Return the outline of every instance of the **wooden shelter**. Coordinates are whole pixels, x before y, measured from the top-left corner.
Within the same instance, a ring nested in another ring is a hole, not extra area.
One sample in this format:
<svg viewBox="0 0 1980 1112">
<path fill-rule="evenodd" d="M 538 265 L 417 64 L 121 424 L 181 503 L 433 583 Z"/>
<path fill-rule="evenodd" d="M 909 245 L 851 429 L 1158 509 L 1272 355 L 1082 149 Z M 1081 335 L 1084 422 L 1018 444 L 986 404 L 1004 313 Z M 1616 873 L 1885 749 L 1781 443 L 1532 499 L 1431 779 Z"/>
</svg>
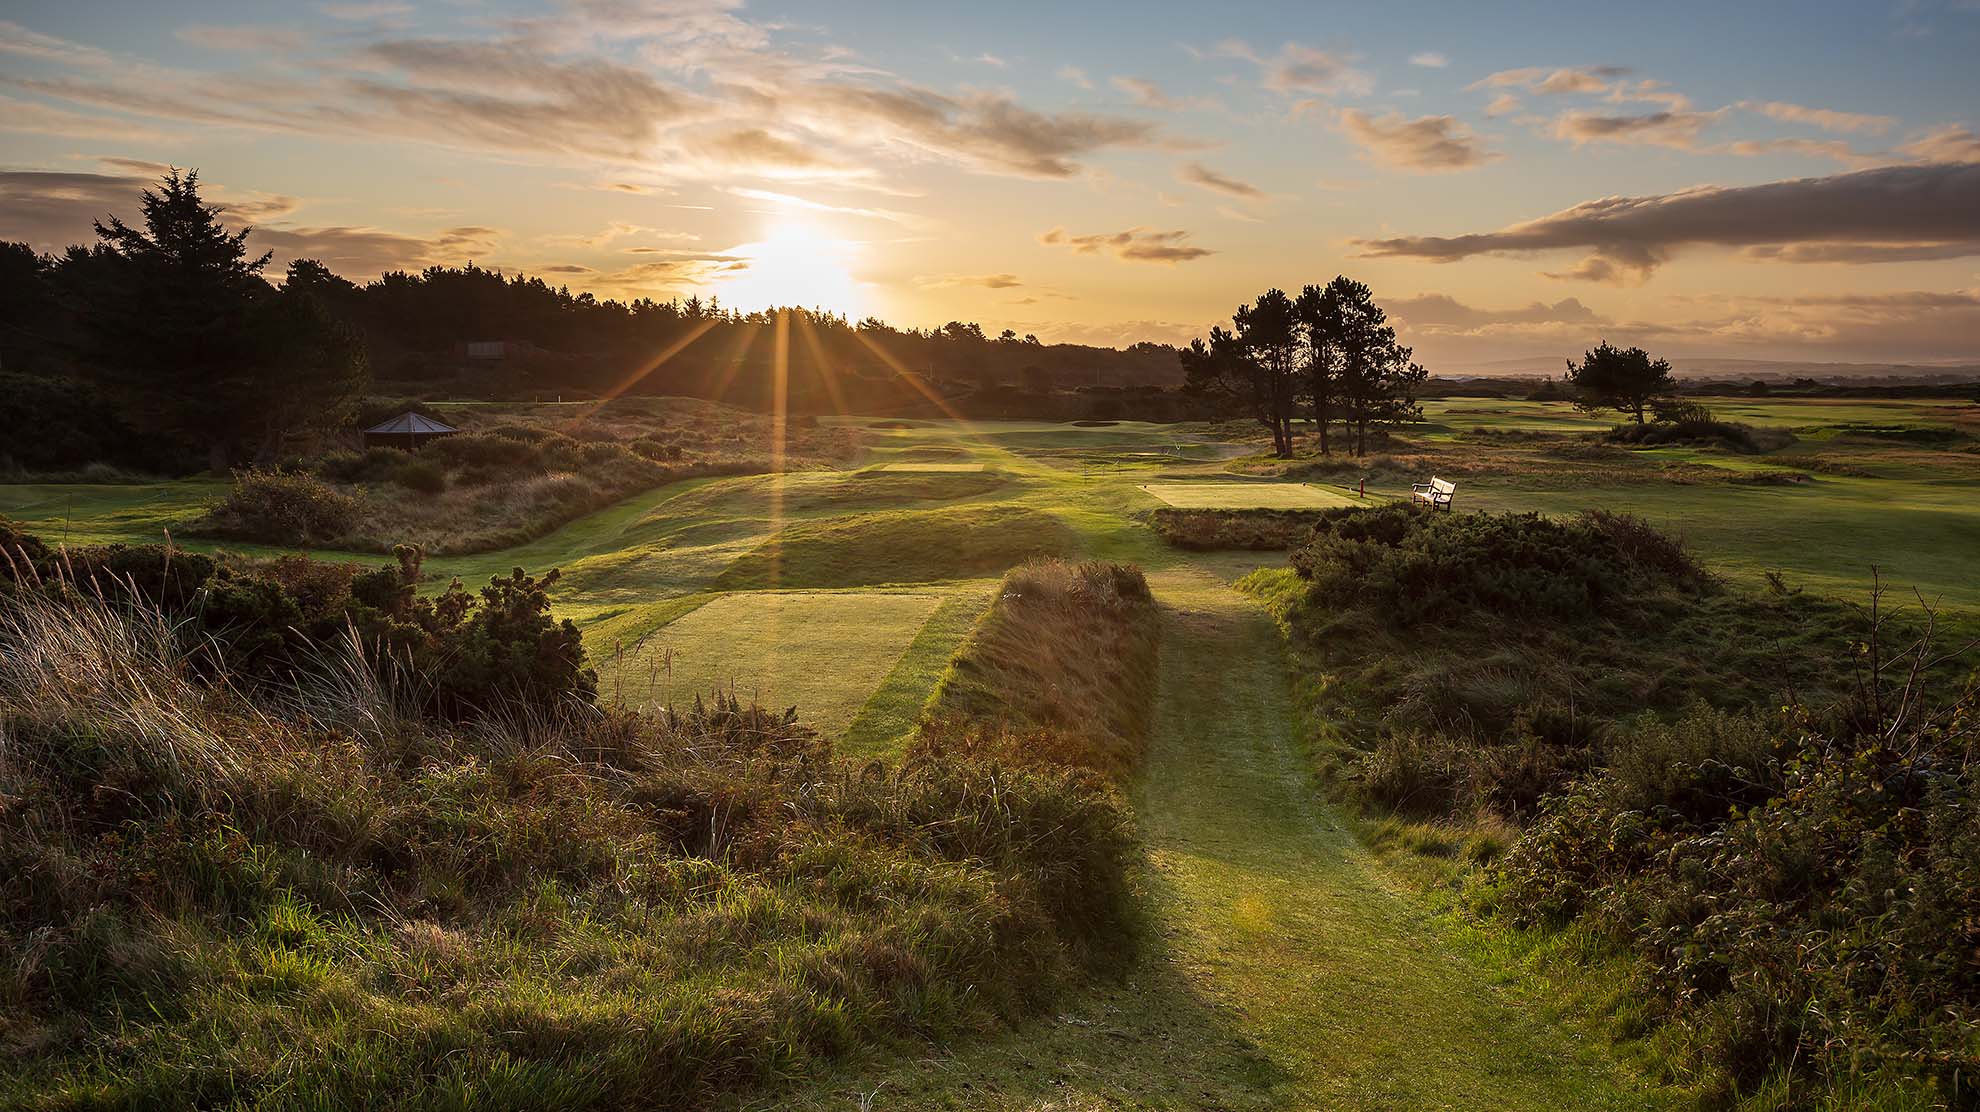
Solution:
<svg viewBox="0 0 1980 1112">
<path fill-rule="evenodd" d="M 366 447 L 389 447 L 416 452 L 423 442 L 454 434 L 460 430 L 414 412 L 409 411 L 365 430 L 364 437 Z"/>
</svg>

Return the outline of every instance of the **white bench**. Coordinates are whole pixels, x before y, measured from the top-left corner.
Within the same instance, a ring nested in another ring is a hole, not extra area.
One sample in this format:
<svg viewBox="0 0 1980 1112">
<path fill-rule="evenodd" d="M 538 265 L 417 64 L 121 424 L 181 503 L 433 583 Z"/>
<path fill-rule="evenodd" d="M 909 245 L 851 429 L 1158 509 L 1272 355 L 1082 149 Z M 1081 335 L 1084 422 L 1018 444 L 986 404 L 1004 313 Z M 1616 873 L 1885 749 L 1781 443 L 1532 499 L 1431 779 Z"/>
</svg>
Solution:
<svg viewBox="0 0 1980 1112">
<path fill-rule="evenodd" d="M 1433 509 L 1440 508 L 1450 510 L 1456 483 L 1433 477 L 1429 483 L 1413 484 L 1413 498 L 1429 503 Z"/>
</svg>

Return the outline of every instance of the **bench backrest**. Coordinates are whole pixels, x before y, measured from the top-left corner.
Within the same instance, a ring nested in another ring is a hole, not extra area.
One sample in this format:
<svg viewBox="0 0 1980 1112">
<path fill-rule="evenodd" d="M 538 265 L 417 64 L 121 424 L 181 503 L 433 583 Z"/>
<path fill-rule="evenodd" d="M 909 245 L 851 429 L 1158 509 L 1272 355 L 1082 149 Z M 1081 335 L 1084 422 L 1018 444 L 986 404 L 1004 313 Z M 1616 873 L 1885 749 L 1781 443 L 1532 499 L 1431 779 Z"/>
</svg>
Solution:
<svg viewBox="0 0 1980 1112">
<path fill-rule="evenodd" d="M 1455 482 L 1433 477 L 1430 484 L 1432 489 L 1440 495 L 1451 495 L 1455 489 Z"/>
</svg>

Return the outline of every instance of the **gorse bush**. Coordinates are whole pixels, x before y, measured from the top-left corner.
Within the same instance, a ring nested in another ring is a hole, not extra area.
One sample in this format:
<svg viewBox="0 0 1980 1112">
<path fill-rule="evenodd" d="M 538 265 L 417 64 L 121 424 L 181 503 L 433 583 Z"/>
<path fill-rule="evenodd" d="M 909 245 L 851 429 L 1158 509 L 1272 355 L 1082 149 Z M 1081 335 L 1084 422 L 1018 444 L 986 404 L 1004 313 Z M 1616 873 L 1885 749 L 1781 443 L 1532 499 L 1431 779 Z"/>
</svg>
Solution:
<svg viewBox="0 0 1980 1112">
<path fill-rule="evenodd" d="M 202 534 L 286 545 L 314 545 L 332 541 L 350 531 L 359 521 L 363 510 L 357 499 L 308 474 L 282 471 L 248 470 L 236 473 L 232 490 L 196 527 Z"/>
<path fill-rule="evenodd" d="M 434 597 L 419 594 L 423 554 L 416 546 L 400 546 L 394 564 L 361 575 L 356 567 L 290 556 L 267 561 L 224 564 L 209 556 L 158 546 L 110 546 L 55 553 L 6 524 L 0 531 L 9 559 L 0 563 L 0 582 L 65 599 L 136 605 L 165 614 L 182 639 L 188 665 L 210 677 L 224 675 L 249 684 L 290 683 L 325 670 L 324 646 L 351 643 L 371 672 L 401 684 L 403 697 L 416 700 L 422 711 L 456 719 L 556 708 L 570 701 L 589 704 L 596 696 L 596 674 L 587 667 L 580 634 L 571 622 L 552 620 L 547 590 L 559 579 L 557 570 L 532 578 L 519 568 L 470 595 L 457 580 Z"/>
<path fill-rule="evenodd" d="M 1638 956 L 1641 998 L 1654 1003 L 1650 1019 L 1682 1029 L 1689 1062 L 1729 1086 L 1751 1086 L 1796 1066 L 1838 1077 L 1893 1075 L 1923 1078 L 1956 1107 L 1980 1098 L 1973 1076 L 1980 1011 L 1980 786 L 1973 777 L 1974 696 L 1971 689 L 1934 721 L 1868 735 L 1818 726 L 1802 713 L 1774 723 L 1702 712 L 1629 741 L 1626 757 L 1556 801 L 1504 860 L 1488 904 L 1529 923 L 1587 922 Z"/>
<path fill-rule="evenodd" d="M 1679 546 L 1630 518 L 1602 513 L 1563 523 L 1539 515 L 1425 514 L 1410 506 L 1397 504 L 1374 509 L 1344 508 L 1317 514 L 1311 539 L 1291 554 L 1291 566 L 1311 584 L 1315 600 L 1374 605 L 1405 627 L 1427 620 L 1466 620 L 1476 616 L 1581 618 L 1630 604 L 1634 597 L 1661 586 L 1702 584 L 1707 574 Z"/>
<path fill-rule="evenodd" d="M 8 1107 L 696 1107 L 891 1038 L 965 1036 L 1039 1009 L 1073 976 L 1119 963 L 1129 912 L 1130 832 L 1118 797 L 1085 775 L 1040 764 L 927 755 L 894 771 L 847 766 L 794 717 L 718 699 L 648 715 L 560 700 L 449 725 L 406 671 L 378 673 L 358 637 L 314 642 L 322 666 L 259 685 L 207 683 L 183 621 L 142 600 L 61 589 L 29 574 L 0 601 L 0 934 L 1 1105 Z M 438 631 L 459 630 L 447 655 L 525 678 L 567 646 L 542 612 L 540 584 L 519 574 L 492 584 L 476 602 L 457 589 L 429 599 L 410 594 L 419 559 L 408 550 L 397 567 L 351 577 L 343 597 L 392 620 L 387 642 L 419 648 Z M 290 596 L 335 589 L 306 562 L 251 569 Z M 1133 589 L 1131 579 L 1103 575 L 1095 586 L 1111 597 Z M 21 542 L 14 561 L 52 559 Z"/>
</svg>

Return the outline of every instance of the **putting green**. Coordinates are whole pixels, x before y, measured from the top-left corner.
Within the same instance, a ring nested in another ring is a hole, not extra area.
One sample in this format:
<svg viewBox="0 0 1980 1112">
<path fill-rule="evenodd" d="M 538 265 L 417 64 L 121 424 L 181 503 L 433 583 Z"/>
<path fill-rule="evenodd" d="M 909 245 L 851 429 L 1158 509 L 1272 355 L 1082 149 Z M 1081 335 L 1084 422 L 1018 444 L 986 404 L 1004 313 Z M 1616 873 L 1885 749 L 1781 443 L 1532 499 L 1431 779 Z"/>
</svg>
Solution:
<svg viewBox="0 0 1980 1112">
<path fill-rule="evenodd" d="M 884 472 L 912 472 L 935 473 L 981 472 L 985 470 L 984 463 L 898 462 L 880 466 L 877 470 Z"/>
<path fill-rule="evenodd" d="M 1299 483 L 1200 482 L 1147 484 L 1140 489 L 1171 506 L 1186 509 L 1314 509 L 1364 504 L 1346 495 Z"/>
<path fill-rule="evenodd" d="M 654 632 L 619 670 L 627 702 L 649 704 L 686 703 L 720 689 L 773 709 L 798 706 L 802 721 L 830 737 L 837 737 L 857 716 L 871 694 L 894 668 L 945 596 L 937 593 L 819 592 L 738 592 L 718 597 Z"/>
</svg>

